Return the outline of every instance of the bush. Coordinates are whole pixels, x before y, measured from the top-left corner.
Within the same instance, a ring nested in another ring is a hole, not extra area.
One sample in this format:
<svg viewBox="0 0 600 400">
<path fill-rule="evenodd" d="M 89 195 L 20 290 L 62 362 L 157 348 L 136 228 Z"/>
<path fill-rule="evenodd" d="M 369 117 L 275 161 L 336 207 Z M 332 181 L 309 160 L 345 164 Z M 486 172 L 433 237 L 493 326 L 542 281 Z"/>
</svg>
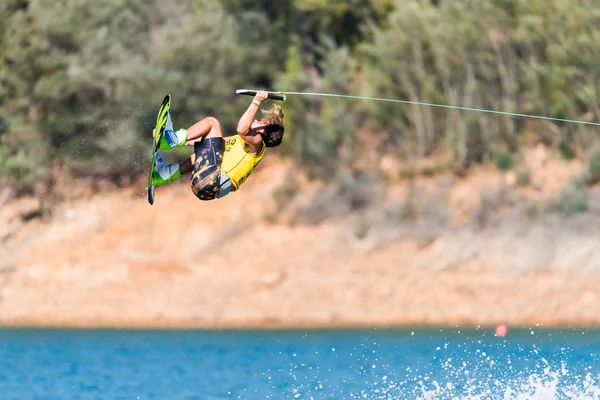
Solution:
<svg viewBox="0 0 600 400">
<path fill-rule="evenodd" d="M 587 211 L 588 205 L 587 197 L 588 193 L 587 187 L 583 184 L 581 180 L 577 180 L 562 191 L 558 198 L 551 206 L 552 209 L 562 212 L 568 215 L 570 215 Z"/>
<path fill-rule="evenodd" d="M 539 205 L 534 202 L 532 202 L 527 204 L 524 210 L 524 212 L 525 216 L 531 219 L 535 219 L 539 217 L 540 215 L 540 210 L 538 206 Z"/>
<path fill-rule="evenodd" d="M 530 169 L 526 168 L 518 171 L 516 175 L 516 184 L 518 187 L 522 187 L 529 186 L 531 182 L 531 173 Z"/>
<path fill-rule="evenodd" d="M 600 182 L 600 149 L 598 147 L 591 151 L 588 157 L 587 164 L 587 172 L 586 176 L 587 178 L 588 184 L 594 184 Z"/>
<path fill-rule="evenodd" d="M 496 158 L 496 166 L 499 170 L 504 172 L 509 170 L 513 168 L 515 163 L 513 154 L 507 151 L 501 151 L 497 153 Z"/>
<path fill-rule="evenodd" d="M 417 219 L 419 215 L 419 202 L 418 195 L 416 187 L 414 180 L 410 180 L 409 184 L 402 208 L 401 215 L 404 220 L 408 220 L 413 221 Z"/>
<path fill-rule="evenodd" d="M 572 160 L 577 156 L 572 146 L 572 136 L 569 132 L 565 134 L 561 134 L 559 141 L 558 146 L 559 151 L 563 159 L 568 160 L 566 161 Z"/>
<path fill-rule="evenodd" d="M 4 176 L 8 184 L 19 192 L 30 192 L 34 183 L 38 177 L 37 170 L 34 163 L 32 161 L 23 151 L 19 151 L 16 155 L 8 156 L 5 155 L 0 152 L 0 175 Z"/>
</svg>

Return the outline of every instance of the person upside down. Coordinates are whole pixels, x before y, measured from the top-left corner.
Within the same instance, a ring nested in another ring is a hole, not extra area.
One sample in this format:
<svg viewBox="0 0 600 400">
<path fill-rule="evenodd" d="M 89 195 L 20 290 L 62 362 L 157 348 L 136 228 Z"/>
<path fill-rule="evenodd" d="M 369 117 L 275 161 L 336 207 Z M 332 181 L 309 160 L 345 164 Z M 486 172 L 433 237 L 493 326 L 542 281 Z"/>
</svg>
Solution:
<svg viewBox="0 0 600 400">
<path fill-rule="evenodd" d="M 219 121 L 213 117 L 204 118 L 187 129 L 174 130 L 170 114 L 162 137 L 159 142 L 159 149 L 168 150 L 186 145 L 194 146 L 194 153 L 182 163 L 166 164 L 162 155 L 157 153 L 153 178 L 154 185 L 160 186 L 174 181 L 191 172 L 191 187 L 194 194 L 201 200 L 211 200 L 224 197 L 231 192 L 238 190 L 263 158 L 267 147 L 275 147 L 280 146 L 284 133 L 282 106 L 274 105 L 271 109 L 263 111 L 262 119 L 256 121 L 255 117 L 262 103 L 269 94 L 264 91 L 258 91 L 248 108 L 238 122 L 236 135 L 224 138 L 221 129 Z"/>
</svg>

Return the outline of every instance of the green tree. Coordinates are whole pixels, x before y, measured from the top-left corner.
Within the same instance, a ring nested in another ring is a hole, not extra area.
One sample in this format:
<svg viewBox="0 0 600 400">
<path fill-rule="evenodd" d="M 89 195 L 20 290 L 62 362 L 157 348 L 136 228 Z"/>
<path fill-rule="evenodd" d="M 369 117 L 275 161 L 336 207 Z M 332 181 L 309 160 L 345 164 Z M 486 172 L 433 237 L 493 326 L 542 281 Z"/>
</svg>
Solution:
<svg viewBox="0 0 600 400">
<path fill-rule="evenodd" d="M 48 43 L 37 23 L 28 13 L 28 1 L 11 0 L 3 7 L 0 29 L 0 88 L 0 175 L 4 175 L 6 181 L 20 190 L 27 190 L 43 170 L 43 166 L 47 158 L 47 139 L 42 133 L 38 124 L 41 118 L 41 104 L 33 98 L 35 91 L 35 84 L 45 72 L 45 68 L 53 61 L 43 59 L 48 53 Z"/>
<path fill-rule="evenodd" d="M 230 129 L 240 112 L 232 98 L 235 89 L 257 80 L 261 72 L 260 54 L 238 43 L 243 32 L 234 19 L 226 14 L 218 1 L 198 1 L 176 0 L 168 7 L 162 7 L 158 1 L 134 0 L 126 2 L 119 0 L 100 0 L 93 2 L 70 0 L 32 0 L 12 2 L 4 19 L 2 41 L 4 51 L 0 57 L 0 84 L 3 89 L 0 114 L 7 117 L 11 138 L 5 143 L 15 143 L 14 136 L 24 136 L 23 140 L 14 146 L 29 152 L 37 141 L 45 149 L 50 142 L 53 158 L 58 157 L 69 164 L 97 162 L 128 165 L 138 164 L 148 152 L 152 123 L 157 105 L 166 93 L 173 93 L 175 122 L 181 127 L 211 113 L 224 120 Z M 45 158 L 37 157 L 36 162 L 43 165 Z"/>
</svg>

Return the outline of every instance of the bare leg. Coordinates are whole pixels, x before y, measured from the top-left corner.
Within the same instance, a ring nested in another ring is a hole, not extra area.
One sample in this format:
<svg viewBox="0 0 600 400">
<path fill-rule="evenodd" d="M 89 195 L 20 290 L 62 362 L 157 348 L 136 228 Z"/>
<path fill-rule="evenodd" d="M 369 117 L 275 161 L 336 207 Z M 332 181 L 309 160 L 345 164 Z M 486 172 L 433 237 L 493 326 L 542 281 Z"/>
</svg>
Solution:
<svg viewBox="0 0 600 400">
<path fill-rule="evenodd" d="M 196 158 L 195 154 L 193 154 L 178 165 L 172 164 L 167 165 L 161 157 L 162 164 L 158 166 L 155 164 L 158 174 L 154 181 L 156 185 L 162 185 L 173 181 L 181 177 L 181 175 L 189 173 L 193 171 Z M 190 127 L 187 131 L 187 139 L 186 144 L 192 146 L 196 143 L 201 141 L 205 138 L 222 138 L 222 133 L 219 121 L 213 117 L 207 117 Z M 153 135 L 156 133 L 153 130 Z"/>
<path fill-rule="evenodd" d="M 184 174 L 186 174 L 192 172 L 193 170 L 196 157 L 195 154 L 190 155 L 187 159 L 180 163 L 180 168 L 182 176 Z"/>
<path fill-rule="evenodd" d="M 207 117 L 196 123 L 188 129 L 188 138 L 185 144 L 193 146 L 195 142 L 200 142 L 203 138 L 218 137 L 223 137 L 219 121 L 213 117 Z"/>
<path fill-rule="evenodd" d="M 186 142 L 187 145 L 193 146 L 195 142 L 199 142 L 204 138 L 219 137 L 223 137 L 219 121 L 213 117 L 207 117 L 196 123 L 188 129 L 188 138 Z M 180 163 L 181 175 L 193 172 L 196 156 L 195 154 L 191 154 L 187 159 Z"/>
</svg>

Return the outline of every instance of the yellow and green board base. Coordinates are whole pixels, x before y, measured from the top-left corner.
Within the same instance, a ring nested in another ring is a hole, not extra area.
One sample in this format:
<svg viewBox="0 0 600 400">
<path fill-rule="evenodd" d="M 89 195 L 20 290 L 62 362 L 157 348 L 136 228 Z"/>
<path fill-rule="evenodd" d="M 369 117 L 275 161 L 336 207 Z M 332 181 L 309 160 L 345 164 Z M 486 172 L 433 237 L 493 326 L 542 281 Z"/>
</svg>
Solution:
<svg viewBox="0 0 600 400">
<path fill-rule="evenodd" d="M 155 171 L 155 164 L 158 147 L 168 120 L 168 114 L 170 106 L 171 97 L 170 95 L 166 95 L 159 110 L 157 117 L 155 131 L 156 133 L 153 139 L 153 153 L 149 176 L 148 185 L 148 201 L 151 206 L 154 202 L 155 190 L 153 179 Z"/>
</svg>

